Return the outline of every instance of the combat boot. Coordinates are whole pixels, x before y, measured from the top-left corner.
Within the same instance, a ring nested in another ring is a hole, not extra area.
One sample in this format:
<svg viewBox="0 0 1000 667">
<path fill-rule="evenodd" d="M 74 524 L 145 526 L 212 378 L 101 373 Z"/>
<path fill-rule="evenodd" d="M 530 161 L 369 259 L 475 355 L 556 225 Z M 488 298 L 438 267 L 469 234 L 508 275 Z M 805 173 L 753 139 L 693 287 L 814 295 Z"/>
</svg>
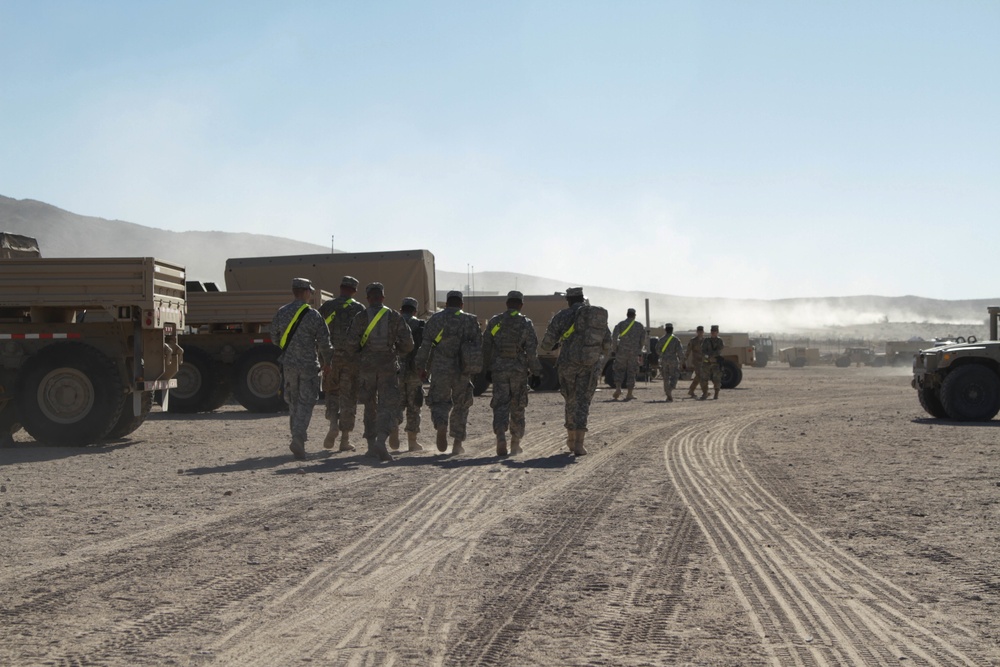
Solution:
<svg viewBox="0 0 1000 667">
<path fill-rule="evenodd" d="M 415 451 L 422 451 L 423 447 L 417 442 L 417 433 L 412 431 L 407 431 L 408 451 L 414 452 Z"/>
<path fill-rule="evenodd" d="M 614 393 L 613 394 L 613 400 L 618 400 L 621 395 L 621 390 L 620 388 L 616 388 Z"/>
<path fill-rule="evenodd" d="M 453 442 L 452 455 L 459 455 L 465 453 L 465 451 L 462 445 L 463 441 L 462 439 L 456 437 Z"/>
<path fill-rule="evenodd" d="M 624 400 L 626 401 L 630 401 L 634 399 L 633 392 L 633 388 L 628 388 L 627 393 L 627 394 Z"/>
<path fill-rule="evenodd" d="M 567 429 L 567 445 L 570 453 L 574 453 L 576 446 L 576 431 L 572 429 Z"/>
<path fill-rule="evenodd" d="M 386 436 L 377 436 L 374 440 L 374 447 L 373 445 L 374 454 L 381 462 L 389 462 L 393 461 L 393 458 L 388 451 L 386 447 Z"/>
<path fill-rule="evenodd" d="M 497 456 L 503 457 L 508 455 L 507 444 L 505 434 L 501 433 L 496 435 L 496 448 Z"/>
<path fill-rule="evenodd" d="M 669 402 L 673 402 L 672 394 L 672 390 L 667 389 L 666 394 L 666 401 Z"/>
<path fill-rule="evenodd" d="M 698 399 L 699 400 L 703 401 L 707 399 L 707 391 L 704 391 Z"/>
<path fill-rule="evenodd" d="M 586 430 L 576 430 L 575 450 L 574 452 L 577 457 L 587 455 L 588 453 L 584 446 L 584 441 L 586 433 Z"/>
<path fill-rule="evenodd" d="M 394 450 L 398 450 L 400 443 L 399 434 L 399 430 L 398 426 L 390 431 L 388 439 L 389 447 Z"/>
<path fill-rule="evenodd" d="M 712 397 L 716 400 L 718 400 L 720 390 L 717 388 L 715 388 L 714 391 L 714 397 Z"/>
<path fill-rule="evenodd" d="M 436 446 L 439 452 L 445 452 L 448 446 L 447 439 L 447 425 L 437 428 L 436 437 Z"/>
<path fill-rule="evenodd" d="M 329 431 L 324 440 L 323 447 L 326 449 L 332 449 L 336 446 L 336 442 L 340 434 L 336 424 L 331 422 Z"/>
<path fill-rule="evenodd" d="M 295 459 L 301 460 L 305 460 L 306 456 L 304 442 L 300 439 L 293 436 L 289 447 Z"/>
<path fill-rule="evenodd" d="M 350 431 L 341 431 L 341 439 L 338 451 L 345 452 L 352 452 L 356 450 L 355 446 L 351 445 L 349 441 L 349 437 Z"/>
<path fill-rule="evenodd" d="M 512 434 L 511 439 L 510 446 L 510 451 L 512 455 L 520 454 L 524 451 L 520 445 L 521 440 L 521 436 L 515 435 Z"/>
</svg>

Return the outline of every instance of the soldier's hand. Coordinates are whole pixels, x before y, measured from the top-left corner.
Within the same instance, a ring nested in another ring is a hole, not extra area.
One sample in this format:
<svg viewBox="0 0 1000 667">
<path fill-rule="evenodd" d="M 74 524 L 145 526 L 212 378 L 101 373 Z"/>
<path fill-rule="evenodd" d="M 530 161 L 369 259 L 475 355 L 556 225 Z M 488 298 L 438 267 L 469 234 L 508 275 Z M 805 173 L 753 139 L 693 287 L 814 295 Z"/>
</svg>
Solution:
<svg viewBox="0 0 1000 667">
<path fill-rule="evenodd" d="M 428 380 L 428 374 L 426 370 L 421 370 L 420 373 L 420 377 L 422 382 L 427 382 Z"/>
</svg>

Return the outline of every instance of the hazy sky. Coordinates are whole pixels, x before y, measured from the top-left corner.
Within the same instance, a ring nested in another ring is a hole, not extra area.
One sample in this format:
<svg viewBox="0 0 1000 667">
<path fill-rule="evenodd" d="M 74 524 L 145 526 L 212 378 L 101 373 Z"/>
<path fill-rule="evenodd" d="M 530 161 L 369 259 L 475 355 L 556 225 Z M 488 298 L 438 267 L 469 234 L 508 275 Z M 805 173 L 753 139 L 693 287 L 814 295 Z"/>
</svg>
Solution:
<svg viewBox="0 0 1000 667">
<path fill-rule="evenodd" d="M 350 251 L 429 248 L 444 271 L 512 271 L 584 284 L 686 295 L 772 298 L 869 294 L 957 299 L 1000 296 L 1000 3 L 992 0 L 785 2 L 691 0 L 686 2 L 393 2 L 0 0 L 0 195 L 36 199 L 78 213 L 175 230 L 221 230 L 273 234 Z"/>
</svg>

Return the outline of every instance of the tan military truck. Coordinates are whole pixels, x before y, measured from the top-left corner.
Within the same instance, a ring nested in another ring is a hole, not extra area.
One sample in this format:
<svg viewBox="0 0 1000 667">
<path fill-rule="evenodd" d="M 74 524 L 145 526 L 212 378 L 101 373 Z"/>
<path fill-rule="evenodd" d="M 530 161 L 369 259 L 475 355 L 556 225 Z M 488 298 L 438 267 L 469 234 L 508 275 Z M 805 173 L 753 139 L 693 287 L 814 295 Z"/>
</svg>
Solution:
<svg viewBox="0 0 1000 667">
<path fill-rule="evenodd" d="M 170 409 L 175 412 L 207 412 L 220 408 L 232 395 L 247 411 L 263 413 L 283 411 L 287 406 L 280 393 L 281 375 L 278 359 L 281 350 L 270 339 L 269 326 L 277 310 L 293 299 L 289 289 L 274 290 L 210 291 L 199 281 L 187 281 L 187 329 L 179 338 L 184 351 L 184 360 L 177 374 L 177 386 L 170 394 Z M 329 292 L 318 290 L 313 293 L 312 305 L 316 308 L 334 296 Z"/>
<path fill-rule="evenodd" d="M 24 245 L 10 235 L 0 235 L 0 350 L 0 434 L 8 435 L 20 425 L 37 441 L 55 445 L 80 445 L 123 437 L 140 427 L 151 409 L 153 392 L 176 386 L 175 376 L 183 358 L 177 335 L 185 323 L 185 272 L 182 266 L 151 258 L 41 258 L 38 252 L 24 252 Z"/>
<path fill-rule="evenodd" d="M 885 346 L 884 365 L 895 366 L 912 366 L 915 357 L 921 350 L 930 348 L 938 345 L 936 341 L 919 340 L 911 341 L 886 341 Z"/>
<path fill-rule="evenodd" d="M 724 342 L 722 353 L 722 388 L 731 389 L 741 384 L 743 377 L 743 368 L 755 364 L 755 350 L 748 332 L 720 332 L 719 336 Z M 653 371 L 650 375 L 650 379 L 656 376 L 658 369 L 658 346 L 665 333 L 663 326 L 649 329 L 650 340 L 649 347 L 650 353 L 648 357 Z M 688 342 L 697 335 L 695 331 L 675 331 L 674 336 L 680 340 L 686 351 Z M 694 371 L 687 365 L 691 362 L 686 358 L 681 374 L 681 380 L 691 380 Z M 613 375 L 609 376 L 609 367 L 605 367 L 605 378 L 609 385 L 613 387 Z M 705 337 L 711 336 L 707 331 Z"/>
<path fill-rule="evenodd" d="M 931 417 L 961 421 L 991 421 L 1000 410 L 1000 341 L 998 337 L 998 322 L 1000 307 L 992 306 L 987 309 L 989 317 L 989 341 L 978 341 L 973 335 L 961 341 L 949 342 L 918 352 L 914 360 L 912 386 L 917 390 L 919 403 Z"/>
</svg>

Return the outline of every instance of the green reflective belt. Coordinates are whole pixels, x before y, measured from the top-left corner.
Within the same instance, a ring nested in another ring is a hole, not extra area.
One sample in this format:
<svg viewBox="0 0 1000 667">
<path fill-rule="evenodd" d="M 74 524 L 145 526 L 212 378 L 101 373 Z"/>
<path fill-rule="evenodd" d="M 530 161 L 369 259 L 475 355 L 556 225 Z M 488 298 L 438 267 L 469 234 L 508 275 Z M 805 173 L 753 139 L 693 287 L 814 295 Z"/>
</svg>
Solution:
<svg viewBox="0 0 1000 667">
<path fill-rule="evenodd" d="M 283 333 L 279 345 L 280 349 L 284 350 L 288 344 L 290 336 L 297 327 L 297 325 L 303 313 L 311 307 L 306 303 L 301 306 L 297 311 Z"/>
<path fill-rule="evenodd" d="M 335 318 L 337 313 L 336 309 L 325 318 L 326 322 L 328 326 Z M 353 298 L 349 298 L 341 307 L 343 309 L 356 302 Z"/>
<path fill-rule="evenodd" d="M 502 320 L 496 324 L 491 330 L 491 336 L 495 336 L 499 330 L 502 322 Z M 513 317 L 519 315 L 519 311 L 514 310 L 510 312 L 510 316 Z"/>
<path fill-rule="evenodd" d="M 662 346 L 660 352 L 661 355 L 665 353 L 667 347 L 670 341 L 674 339 L 674 336 L 671 334 L 666 340 Z"/>
<path fill-rule="evenodd" d="M 386 311 L 391 310 L 387 307 L 383 305 L 380 311 L 375 315 L 362 335 L 360 343 L 361 347 L 365 346 L 372 331 Z"/>
<path fill-rule="evenodd" d="M 442 328 L 432 342 L 435 346 L 441 342 L 443 334 L 443 328 Z M 457 311 L 455 313 L 456 316 L 464 314 L 461 309 Z"/>
<path fill-rule="evenodd" d="M 625 336 L 635 323 L 634 319 L 618 336 L 619 340 L 620 340 Z"/>
</svg>

